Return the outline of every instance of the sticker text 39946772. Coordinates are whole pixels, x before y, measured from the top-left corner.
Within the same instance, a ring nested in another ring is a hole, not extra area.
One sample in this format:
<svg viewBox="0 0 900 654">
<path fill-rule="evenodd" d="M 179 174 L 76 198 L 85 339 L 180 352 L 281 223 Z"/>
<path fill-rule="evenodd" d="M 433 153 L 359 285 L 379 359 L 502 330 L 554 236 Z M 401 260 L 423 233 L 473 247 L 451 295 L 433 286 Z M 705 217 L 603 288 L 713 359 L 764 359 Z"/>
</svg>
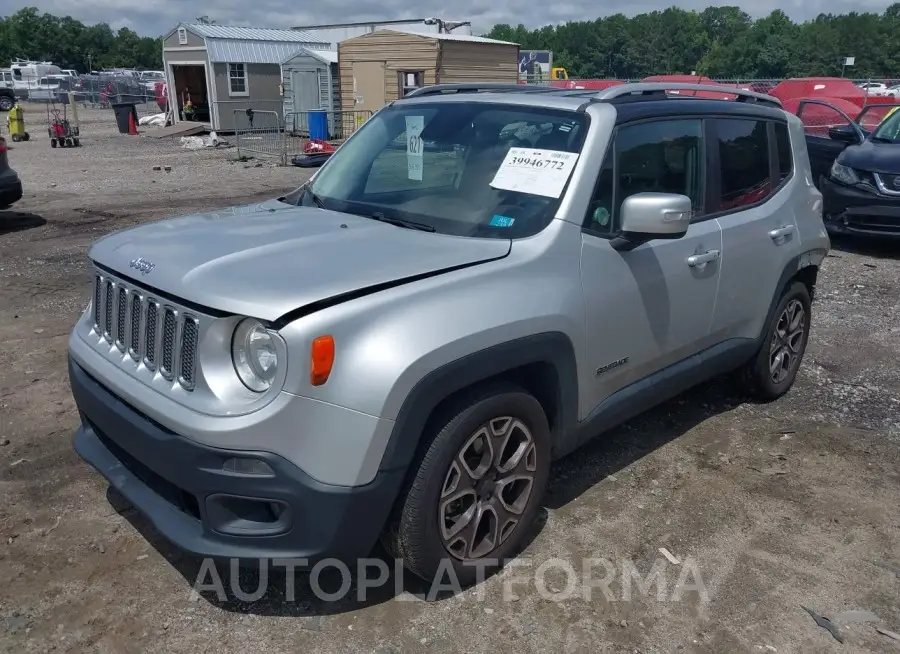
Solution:
<svg viewBox="0 0 900 654">
<path fill-rule="evenodd" d="M 540 150 L 528 148 L 511 147 L 490 184 L 493 188 L 532 194 L 555 198 L 559 198 L 573 170 L 579 154 L 554 150 Z"/>
</svg>

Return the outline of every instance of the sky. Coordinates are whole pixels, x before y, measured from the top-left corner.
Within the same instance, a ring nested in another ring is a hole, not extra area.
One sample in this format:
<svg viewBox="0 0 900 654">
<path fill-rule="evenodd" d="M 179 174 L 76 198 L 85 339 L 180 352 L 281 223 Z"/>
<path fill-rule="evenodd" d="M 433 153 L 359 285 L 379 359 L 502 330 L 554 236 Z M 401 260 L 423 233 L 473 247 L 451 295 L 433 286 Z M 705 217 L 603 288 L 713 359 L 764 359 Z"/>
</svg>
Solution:
<svg viewBox="0 0 900 654">
<path fill-rule="evenodd" d="M 586 20 L 620 11 L 630 15 L 674 5 L 686 9 L 700 10 L 712 4 L 739 5 L 755 18 L 780 8 L 796 21 L 810 19 L 823 12 L 838 13 L 870 11 L 880 13 L 895 0 L 724 0 L 719 4 L 697 0 L 635 0 L 624 7 L 611 3 L 598 4 L 595 0 L 563 0 L 547 3 L 530 0 L 510 0 L 500 3 L 489 3 L 484 0 L 457 0 L 449 4 L 444 0 L 345 0 L 331 4 L 324 2 L 297 3 L 274 0 L 256 0 L 251 3 L 241 0 L 150 0 L 143 4 L 132 0 L 28 0 L 24 3 L 14 0 L 0 0 L 0 15 L 8 15 L 27 5 L 60 16 L 69 15 L 86 23 L 107 22 L 115 29 L 127 27 L 144 36 L 159 36 L 171 30 L 180 21 L 192 22 L 199 16 L 206 16 L 220 24 L 283 28 L 301 25 L 428 17 L 436 16 L 446 20 L 467 20 L 472 22 L 474 33 L 485 33 L 496 23 L 523 24 L 530 28 L 572 20 Z"/>
</svg>

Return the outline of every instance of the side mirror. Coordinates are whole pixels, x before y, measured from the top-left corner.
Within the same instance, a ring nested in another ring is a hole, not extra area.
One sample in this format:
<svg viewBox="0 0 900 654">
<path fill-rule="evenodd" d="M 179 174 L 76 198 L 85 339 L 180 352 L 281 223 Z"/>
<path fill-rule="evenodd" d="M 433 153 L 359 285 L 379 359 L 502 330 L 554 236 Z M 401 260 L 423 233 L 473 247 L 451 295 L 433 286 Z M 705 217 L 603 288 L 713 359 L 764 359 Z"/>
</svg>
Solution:
<svg viewBox="0 0 900 654">
<path fill-rule="evenodd" d="M 679 239 L 686 234 L 693 214 L 691 200 L 686 195 L 648 192 L 635 194 L 626 198 L 621 205 L 621 231 L 611 242 L 612 247 L 619 251 L 628 251 L 648 241 L 659 239 Z"/>
<path fill-rule="evenodd" d="M 844 125 L 830 128 L 828 132 L 830 139 L 850 145 L 860 144 L 861 140 L 860 136 L 856 129 L 851 125 Z"/>
</svg>

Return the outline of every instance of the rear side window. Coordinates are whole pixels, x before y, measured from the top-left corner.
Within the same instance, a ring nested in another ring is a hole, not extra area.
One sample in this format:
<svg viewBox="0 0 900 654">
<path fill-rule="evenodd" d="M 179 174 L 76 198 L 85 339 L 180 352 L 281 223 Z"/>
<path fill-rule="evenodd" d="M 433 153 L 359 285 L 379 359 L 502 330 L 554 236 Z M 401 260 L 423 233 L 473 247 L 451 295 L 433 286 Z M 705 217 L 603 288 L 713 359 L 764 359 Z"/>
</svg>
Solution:
<svg viewBox="0 0 900 654">
<path fill-rule="evenodd" d="M 771 191 L 771 183 L 769 159 L 769 141 L 766 121 L 761 121 L 738 119 L 718 119 L 716 123 L 720 164 L 720 194 L 719 211 L 730 211 L 758 203 L 766 199 Z"/>
<path fill-rule="evenodd" d="M 790 176 L 793 170 L 793 162 L 791 146 L 787 124 L 774 122 L 775 136 L 775 140 L 778 158 L 779 176 L 779 184 Z"/>
</svg>

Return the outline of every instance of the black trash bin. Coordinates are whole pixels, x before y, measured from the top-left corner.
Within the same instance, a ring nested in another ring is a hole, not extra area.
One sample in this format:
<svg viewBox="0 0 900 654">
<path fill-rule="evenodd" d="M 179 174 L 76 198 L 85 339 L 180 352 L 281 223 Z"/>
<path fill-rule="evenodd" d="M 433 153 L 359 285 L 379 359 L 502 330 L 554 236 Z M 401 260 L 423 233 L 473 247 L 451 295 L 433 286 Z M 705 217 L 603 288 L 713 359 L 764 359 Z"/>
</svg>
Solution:
<svg viewBox="0 0 900 654">
<path fill-rule="evenodd" d="M 133 116 L 135 128 L 138 126 L 138 117 L 135 103 L 129 102 L 111 103 L 116 120 L 119 132 L 123 134 L 129 134 L 129 116 Z"/>
</svg>

